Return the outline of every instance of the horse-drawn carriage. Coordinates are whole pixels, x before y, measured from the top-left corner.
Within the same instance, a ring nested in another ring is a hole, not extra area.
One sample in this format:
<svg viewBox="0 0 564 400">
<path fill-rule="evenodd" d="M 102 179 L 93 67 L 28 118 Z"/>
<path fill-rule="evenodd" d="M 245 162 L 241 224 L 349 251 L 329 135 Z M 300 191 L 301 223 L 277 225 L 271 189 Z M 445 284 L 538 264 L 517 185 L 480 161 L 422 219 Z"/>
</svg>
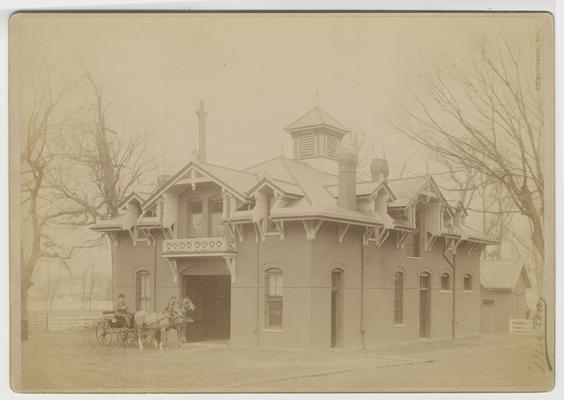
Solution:
<svg viewBox="0 0 564 400">
<path fill-rule="evenodd" d="M 122 346 L 134 343 L 137 338 L 137 331 L 134 324 L 134 315 L 119 313 L 114 310 L 109 310 L 107 311 L 103 311 L 103 316 L 96 324 L 95 332 L 97 343 L 101 346 L 108 346 L 115 342 Z M 153 339 L 152 331 L 145 331 L 142 337 L 143 343 L 150 344 Z"/>
<path fill-rule="evenodd" d="M 163 343 L 166 339 L 166 330 L 175 329 L 179 338 L 183 335 L 183 329 L 185 324 L 194 321 L 187 314 L 195 309 L 193 302 L 188 298 L 184 298 L 181 306 L 175 296 L 173 296 L 164 310 L 157 313 L 150 313 L 143 311 L 139 311 L 134 314 L 126 314 L 113 310 L 107 311 L 103 311 L 103 316 L 96 325 L 95 332 L 97 343 L 101 346 L 109 346 L 115 340 L 119 345 L 124 346 L 132 344 L 137 340 L 141 349 L 146 345 L 150 344 L 157 338 L 161 349 L 163 348 Z"/>
</svg>

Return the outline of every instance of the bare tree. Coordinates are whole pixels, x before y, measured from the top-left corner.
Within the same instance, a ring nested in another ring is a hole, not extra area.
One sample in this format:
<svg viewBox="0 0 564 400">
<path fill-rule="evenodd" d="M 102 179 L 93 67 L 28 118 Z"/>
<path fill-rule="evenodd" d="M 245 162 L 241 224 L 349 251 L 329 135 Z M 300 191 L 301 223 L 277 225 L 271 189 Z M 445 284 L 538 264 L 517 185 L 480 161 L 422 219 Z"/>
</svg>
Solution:
<svg viewBox="0 0 564 400">
<path fill-rule="evenodd" d="M 100 277 L 100 270 L 95 263 L 91 262 L 83 271 L 82 276 L 82 288 L 81 309 L 92 309 L 92 301 L 95 287 L 99 277 Z"/>
<path fill-rule="evenodd" d="M 539 298 L 537 306 L 545 327 L 548 319 L 546 299 L 545 244 L 543 147 L 544 115 L 541 86 L 534 70 L 536 64 L 534 46 L 539 44 L 532 40 L 529 46 L 521 47 L 505 39 L 492 41 L 485 37 L 473 43 L 470 61 L 458 63 L 448 58 L 428 69 L 418 85 L 411 92 L 412 104 L 407 105 L 404 116 L 391 124 L 409 138 L 434 152 L 437 158 L 445 160 L 458 168 L 477 171 L 484 181 L 498 186 L 499 190 L 497 200 L 500 207 L 496 212 L 500 216 L 517 211 L 528 221 L 535 265 L 537 291 Z M 542 329 L 541 337 L 546 365 L 551 369 L 548 347 L 551 335 L 546 329 Z M 482 184 L 482 209 L 486 208 L 487 194 L 487 184 Z M 506 225 L 497 221 L 493 226 L 498 228 Z M 484 228 L 488 228 L 484 214 Z"/>
<path fill-rule="evenodd" d="M 115 218 L 118 214 L 120 204 L 133 188 L 143 185 L 143 178 L 155 168 L 155 162 L 146 155 L 147 133 L 138 134 L 128 137 L 125 132 L 119 132 L 109 121 L 108 115 L 111 104 L 106 98 L 103 88 L 97 83 L 90 72 L 84 67 L 84 83 L 87 91 L 85 111 L 75 122 L 72 130 L 68 132 L 59 143 L 66 168 L 60 168 L 57 175 L 52 178 L 56 199 L 69 210 L 65 223 L 72 226 L 89 226 L 99 219 Z M 110 250 L 112 257 L 112 271 L 116 271 L 115 244 L 110 237 Z M 101 246 L 104 235 L 95 235 Z"/>
<path fill-rule="evenodd" d="M 56 259 L 61 261 L 61 266 L 71 272 L 65 260 L 69 260 L 75 247 L 68 249 L 57 235 L 56 225 L 60 219 L 73 214 L 73 210 L 66 210 L 58 206 L 53 200 L 53 193 L 50 187 L 50 175 L 57 167 L 57 154 L 51 145 L 54 136 L 60 135 L 67 121 L 75 113 L 64 109 L 63 101 L 75 85 L 66 85 L 54 90 L 48 71 L 33 90 L 34 98 L 29 111 L 23 115 L 23 129 L 20 136 L 22 141 L 21 159 L 21 208 L 22 212 L 21 269 L 21 301 L 22 319 L 27 321 L 27 298 L 29 288 L 33 285 L 32 278 L 36 269 L 44 259 Z"/>
<path fill-rule="evenodd" d="M 535 249 L 537 274 L 539 281 L 539 295 L 544 296 L 544 202 L 543 135 L 544 122 L 541 94 L 535 84 L 535 78 L 529 53 L 508 41 L 495 48 L 488 47 L 488 40 L 484 39 L 474 42 L 471 66 L 467 68 L 449 59 L 428 70 L 418 86 L 411 91 L 413 103 L 408 106 L 403 117 L 392 123 L 394 127 L 411 139 L 434 152 L 438 158 L 446 160 L 457 168 L 475 171 L 493 184 L 498 183 L 511 201 L 503 212 L 517 211 L 526 217 L 531 227 L 531 240 Z"/>
</svg>

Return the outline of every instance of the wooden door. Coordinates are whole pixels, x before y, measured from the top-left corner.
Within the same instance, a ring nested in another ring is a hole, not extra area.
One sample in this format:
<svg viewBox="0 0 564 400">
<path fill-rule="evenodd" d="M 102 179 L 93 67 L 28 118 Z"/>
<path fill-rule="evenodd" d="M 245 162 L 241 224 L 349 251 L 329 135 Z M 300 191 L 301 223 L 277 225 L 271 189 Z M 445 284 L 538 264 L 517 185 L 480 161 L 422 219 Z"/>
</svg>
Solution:
<svg viewBox="0 0 564 400">
<path fill-rule="evenodd" d="M 195 310 L 192 314 L 193 322 L 186 324 L 185 331 L 186 340 L 189 342 L 199 341 L 204 340 L 204 336 L 205 294 L 206 292 L 204 276 L 195 276 L 185 276 L 183 279 L 183 297 L 188 296 L 193 302 L 195 306 Z"/>
<path fill-rule="evenodd" d="M 431 303 L 430 299 L 431 293 L 431 283 L 430 274 L 425 273 L 420 276 L 420 283 L 419 314 L 420 323 L 419 328 L 419 338 L 426 338 L 430 337 L 430 315 L 431 309 L 430 305 Z"/>
<path fill-rule="evenodd" d="M 331 279 L 332 283 L 331 288 L 331 347 L 342 347 L 343 313 L 343 270 L 333 270 L 331 274 Z"/>
<path fill-rule="evenodd" d="M 196 308 L 193 314 L 194 321 L 186 325 L 186 340 L 190 342 L 217 339 L 228 339 L 230 334 L 230 289 L 231 284 L 229 275 L 203 275 L 199 276 L 185 276 L 183 286 L 183 296 L 187 296 L 191 298 Z"/>
</svg>

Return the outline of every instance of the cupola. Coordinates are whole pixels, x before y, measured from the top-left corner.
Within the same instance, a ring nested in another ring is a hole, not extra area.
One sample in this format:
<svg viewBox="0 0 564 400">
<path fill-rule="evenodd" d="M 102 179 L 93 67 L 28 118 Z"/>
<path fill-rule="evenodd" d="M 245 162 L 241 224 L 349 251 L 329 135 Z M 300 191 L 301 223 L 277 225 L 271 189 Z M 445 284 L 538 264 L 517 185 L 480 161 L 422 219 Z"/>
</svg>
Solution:
<svg viewBox="0 0 564 400">
<path fill-rule="evenodd" d="M 293 158 L 299 160 L 305 161 L 315 167 L 330 172 L 337 172 L 336 156 L 342 138 L 350 131 L 339 122 L 318 106 L 310 111 L 285 128 L 292 138 Z"/>
</svg>

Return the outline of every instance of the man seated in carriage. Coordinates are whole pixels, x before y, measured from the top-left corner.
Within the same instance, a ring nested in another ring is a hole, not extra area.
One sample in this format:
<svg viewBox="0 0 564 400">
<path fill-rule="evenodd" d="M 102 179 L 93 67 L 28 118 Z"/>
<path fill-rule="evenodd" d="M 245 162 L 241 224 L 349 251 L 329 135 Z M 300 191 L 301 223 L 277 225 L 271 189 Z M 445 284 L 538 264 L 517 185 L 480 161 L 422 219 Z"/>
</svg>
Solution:
<svg viewBox="0 0 564 400">
<path fill-rule="evenodd" d="M 117 317 L 122 316 L 125 321 L 125 327 L 130 328 L 131 322 L 131 315 L 128 311 L 128 307 L 123 293 L 121 293 L 118 297 L 118 302 L 116 308 L 115 316 Z"/>
</svg>

